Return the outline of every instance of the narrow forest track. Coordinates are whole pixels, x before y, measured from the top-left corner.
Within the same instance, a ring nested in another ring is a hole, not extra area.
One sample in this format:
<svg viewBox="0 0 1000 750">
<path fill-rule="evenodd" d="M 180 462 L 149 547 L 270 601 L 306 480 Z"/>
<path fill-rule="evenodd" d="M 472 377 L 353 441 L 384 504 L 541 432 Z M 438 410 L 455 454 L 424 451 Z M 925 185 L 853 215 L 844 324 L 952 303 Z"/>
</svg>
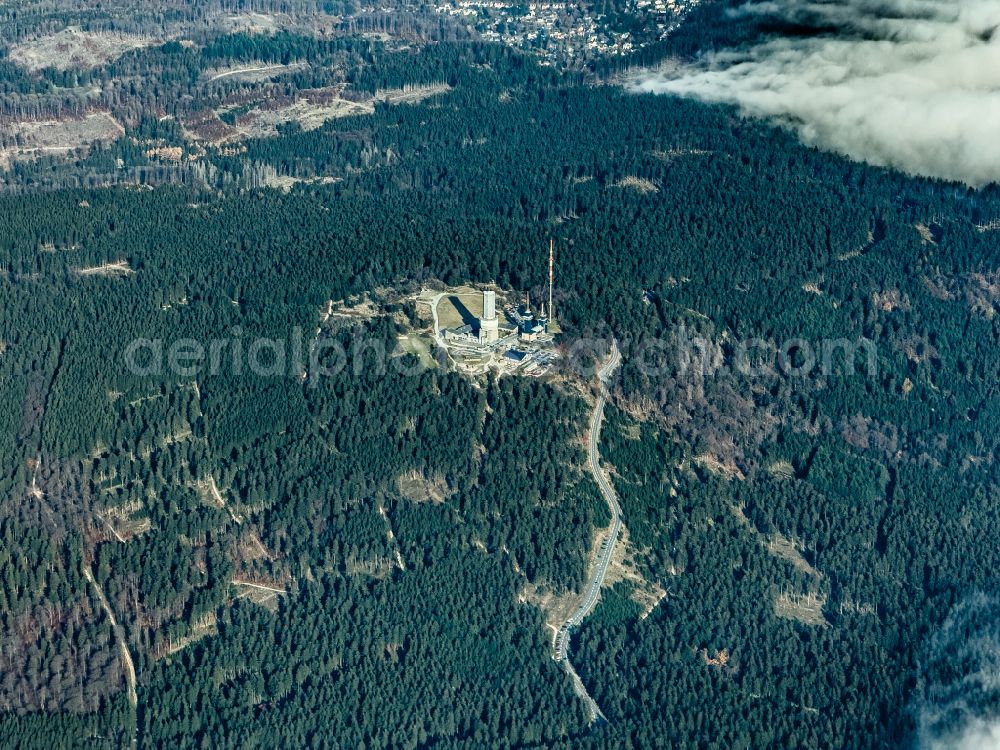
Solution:
<svg viewBox="0 0 1000 750">
<path fill-rule="evenodd" d="M 267 591 L 284 594 L 288 593 L 286 589 L 242 580 L 232 579 L 232 584 L 239 586 L 244 586 Z"/>
<path fill-rule="evenodd" d="M 439 319 L 438 308 L 440 301 L 447 293 L 439 293 L 429 300 L 430 309 L 433 317 L 434 340 L 440 342 L 442 338 Z"/>
<path fill-rule="evenodd" d="M 586 703 L 592 722 L 599 719 L 607 721 L 594 699 L 590 696 L 569 659 L 569 651 L 571 631 L 580 625 L 596 606 L 622 527 L 622 512 L 615 490 L 600 466 L 599 445 L 607 394 L 607 387 L 615 371 L 621 362 L 621 356 L 615 341 L 607 359 L 597 372 L 600 390 L 590 423 L 588 441 L 588 454 L 590 469 L 601 493 L 608 505 L 612 518 L 610 529 L 601 545 L 592 574 L 579 605 L 555 635 L 555 659 L 562 664 L 573 683 L 574 692 Z"/>
<path fill-rule="evenodd" d="M 235 523 L 242 524 L 243 520 L 242 517 L 238 516 L 226 502 L 218 488 L 214 476 L 210 474 L 207 481 L 207 486 L 214 500 L 221 508 L 225 509 Z"/>
<path fill-rule="evenodd" d="M 102 588 L 96 580 L 88 566 L 84 564 L 83 569 L 84 576 L 94 589 L 100 603 L 109 619 L 120 650 L 123 668 L 128 688 L 128 699 L 134 711 L 137 707 L 137 679 L 133 660 L 127 645 L 124 633 L 116 618 L 108 600 Z M 137 745 L 137 733 L 138 729 L 137 723 L 133 725 L 132 746 Z"/>
<path fill-rule="evenodd" d="M 97 596 L 111 623 L 121 654 L 129 695 L 129 701 L 134 708 L 137 704 L 136 673 L 133 660 L 124 637 L 124 633 L 118 622 L 103 590 L 92 574 L 89 568 L 85 566 L 83 570 L 84 576 L 93 587 Z"/>
<path fill-rule="evenodd" d="M 251 73 L 265 73 L 283 71 L 291 66 L 281 64 L 251 67 L 247 67 L 220 72 L 208 79 L 210 83 L 228 77 Z"/>
</svg>

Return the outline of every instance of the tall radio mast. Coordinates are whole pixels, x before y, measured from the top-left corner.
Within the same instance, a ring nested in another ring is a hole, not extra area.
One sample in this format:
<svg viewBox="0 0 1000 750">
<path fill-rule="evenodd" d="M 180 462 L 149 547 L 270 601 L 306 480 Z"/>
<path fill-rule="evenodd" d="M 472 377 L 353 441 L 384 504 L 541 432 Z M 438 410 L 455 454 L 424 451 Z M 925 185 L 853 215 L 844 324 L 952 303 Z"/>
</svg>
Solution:
<svg viewBox="0 0 1000 750">
<path fill-rule="evenodd" d="M 554 273 L 554 239 L 550 237 L 549 275 L 549 280 L 550 284 L 549 293 L 549 303 L 548 316 L 550 321 L 554 322 L 555 318 L 554 312 L 553 301 Z"/>
</svg>

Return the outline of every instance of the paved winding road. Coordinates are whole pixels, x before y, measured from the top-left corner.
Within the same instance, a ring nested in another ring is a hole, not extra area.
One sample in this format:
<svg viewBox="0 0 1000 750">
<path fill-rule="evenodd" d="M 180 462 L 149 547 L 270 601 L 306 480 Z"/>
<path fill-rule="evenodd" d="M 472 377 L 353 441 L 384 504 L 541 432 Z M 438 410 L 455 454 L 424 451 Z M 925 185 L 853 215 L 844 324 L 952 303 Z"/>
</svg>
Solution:
<svg viewBox="0 0 1000 750">
<path fill-rule="evenodd" d="M 597 373 L 601 388 L 590 423 L 589 436 L 589 462 L 591 471 L 612 515 L 612 522 L 610 531 L 602 543 L 594 570 L 581 603 L 557 633 L 555 641 L 555 659 L 563 664 L 564 668 L 573 681 L 574 690 L 587 704 L 592 720 L 605 718 L 596 703 L 587 692 L 569 659 L 568 651 L 571 631 L 580 625 L 596 605 L 622 526 L 622 510 L 613 487 L 600 466 L 599 444 L 605 409 L 608 384 L 621 361 L 621 356 L 615 341 L 605 363 L 599 368 Z"/>
</svg>

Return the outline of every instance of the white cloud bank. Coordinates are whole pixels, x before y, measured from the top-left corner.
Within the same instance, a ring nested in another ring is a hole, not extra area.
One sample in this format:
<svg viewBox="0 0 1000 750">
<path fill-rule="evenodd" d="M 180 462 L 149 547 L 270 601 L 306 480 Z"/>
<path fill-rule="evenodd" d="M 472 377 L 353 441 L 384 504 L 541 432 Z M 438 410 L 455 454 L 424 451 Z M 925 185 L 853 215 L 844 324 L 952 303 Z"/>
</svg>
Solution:
<svg viewBox="0 0 1000 750">
<path fill-rule="evenodd" d="M 958 181 L 979 187 L 1000 179 L 1000 0 L 842 0 L 836 1 L 777 0 L 745 6 L 742 13 L 775 15 L 789 22 L 838 28 L 836 33 L 805 37 L 782 37 L 742 51 L 729 51 L 711 55 L 704 64 L 664 73 L 646 74 L 632 83 L 635 91 L 674 94 L 739 105 L 746 114 L 774 119 L 794 127 L 804 142 L 874 164 L 889 166 L 914 174 Z"/>
<path fill-rule="evenodd" d="M 931 640 L 928 661 L 924 666 L 925 676 L 917 702 L 919 727 L 915 747 L 919 750 L 1000 750 L 1000 717 L 997 704 L 1000 693 L 1000 599 L 979 594 L 970 597 L 954 608 L 940 630 Z"/>
<path fill-rule="evenodd" d="M 1000 724 L 977 721 L 970 724 L 956 734 L 927 741 L 924 745 L 928 750 L 1000 750 Z"/>
</svg>

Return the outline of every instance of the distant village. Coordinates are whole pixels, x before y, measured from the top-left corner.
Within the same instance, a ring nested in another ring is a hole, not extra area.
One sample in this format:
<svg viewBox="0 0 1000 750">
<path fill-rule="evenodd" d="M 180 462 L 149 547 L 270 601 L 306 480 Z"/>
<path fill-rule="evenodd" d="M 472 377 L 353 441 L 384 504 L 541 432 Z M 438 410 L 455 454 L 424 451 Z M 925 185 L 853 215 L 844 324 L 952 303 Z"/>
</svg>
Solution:
<svg viewBox="0 0 1000 750">
<path fill-rule="evenodd" d="M 434 6 L 438 12 L 459 17 L 475 28 L 484 39 L 535 52 L 550 64 L 562 61 L 599 56 L 625 56 L 649 44 L 664 38 L 676 27 L 684 13 L 696 4 L 697 0 L 629 0 L 617 11 L 621 15 L 627 14 L 631 18 L 645 19 L 645 24 L 629 31 L 619 30 L 614 16 L 591 15 L 579 4 L 563 2 L 506 2 L 502 0 L 453 0 Z"/>
</svg>

